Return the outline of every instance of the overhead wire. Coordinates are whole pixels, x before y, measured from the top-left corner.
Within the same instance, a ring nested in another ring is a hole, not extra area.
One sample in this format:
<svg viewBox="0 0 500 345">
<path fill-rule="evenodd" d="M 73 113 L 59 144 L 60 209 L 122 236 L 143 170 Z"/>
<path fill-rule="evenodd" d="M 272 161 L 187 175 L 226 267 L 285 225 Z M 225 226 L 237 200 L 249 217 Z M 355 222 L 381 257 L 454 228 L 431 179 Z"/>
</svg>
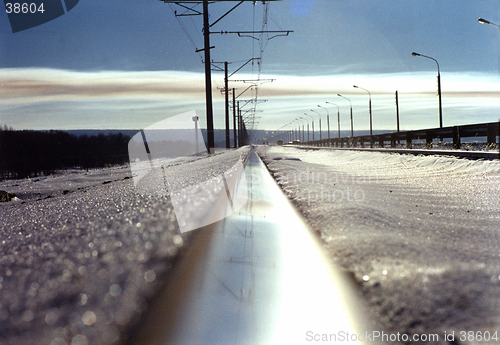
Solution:
<svg viewBox="0 0 500 345">
<path fill-rule="evenodd" d="M 188 29 L 184 23 L 179 17 L 173 7 L 172 4 L 168 3 L 169 6 L 174 15 L 174 16 L 187 37 L 192 46 L 202 62 L 203 62 L 203 56 L 200 51 L 199 53 L 198 50 L 198 46 L 197 46 Z M 191 20 L 194 26 L 194 24 L 193 19 L 191 17 Z M 200 42 L 203 42 L 202 38 Z"/>
<path fill-rule="evenodd" d="M 270 13 L 269 16 L 274 23 L 275 23 L 279 30 L 283 30 L 277 19 L 276 19 L 272 13 Z"/>
<path fill-rule="evenodd" d="M 255 89 L 255 98 L 253 114 L 252 121 L 252 133 L 255 126 L 255 115 L 257 111 L 258 100 L 259 92 L 259 88 L 262 84 L 261 80 L 262 66 L 264 51 L 268 43 L 269 39 L 269 35 L 270 34 L 266 33 L 268 26 L 268 12 L 269 14 L 268 7 L 269 2 L 263 2 L 263 11 L 262 20 L 261 31 L 260 35 L 258 39 L 259 43 L 259 58 L 258 60 L 257 85 Z"/>
<path fill-rule="evenodd" d="M 269 1 L 262 1 L 263 6 L 261 32 L 259 36 L 252 41 L 252 80 L 255 80 L 253 87 L 251 89 L 254 93 L 252 100 L 252 108 L 247 111 L 251 116 L 250 126 L 249 130 L 253 133 L 256 124 L 255 119 L 257 108 L 259 92 L 259 88 L 263 83 L 261 77 L 264 52 L 270 39 L 269 37 L 269 33 L 266 33 L 268 25 L 268 17 L 281 29 L 279 24 L 272 14 L 269 13 Z M 169 2 L 169 6 L 180 26 L 202 62 L 204 59 L 204 55 L 199 51 L 198 46 L 195 41 L 199 40 L 203 46 L 203 38 L 200 32 L 196 28 L 193 18 L 190 18 L 190 22 L 196 33 L 197 37 L 193 39 L 191 32 L 185 24 L 179 17 L 171 4 Z M 252 27 L 252 31 L 255 32 L 256 20 L 256 5 L 258 1 L 253 1 Z M 257 39 L 259 46 L 258 58 L 256 57 L 255 48 L 255 41 Z M 255 61 L 257 61 L 257 72 L 255 72 Z M 240 61 L 235 61 L 234 63 L 244 62 L 245 60 Z M 195 5 L 192 10 L 197 13 L 194 9 L 197 5 Z M 257 74 L 256 78 L 253 77 Z M 188 11 L 183 12 L 187 13 Z"/>
<path fill-rule="evenodd" d="M 194 31 L 197 33 L 198 39 L 199 39 L 201 43 L 202 42 L 204 41 L 201 31 L 196 29 L 196 26 L 197 27 L 194 21 L 193 17 L 190 17 L 191 23 L 192 25 L 195 29 Z"/>
<path fill-rule="evenodd" d="M 256 12 L 256 2 L 253 3 L 252 27 L 252 31 L 255 32 Z M 252 107 L 252 113 L 255 114 L 256 106 L 257 94 L 258 84 L 255 88 L 255 96 L 254 98 L 255 102 L 253 102 Z M 255 58 L 255 40 L 252 40 L 252 58 Z M 253 80 L 254 78 L 255 73 L 254 70 L 255 65 L 254 61 L 256 60 L 252 60 L 252 71 L 251 75 Z M 251 135 L 253 138 L 253 120 L 252 123 L 250 130 L 252 134 Z"/>
<path fill-rule="evenodd" d="M 255 12 L 256 4 L 254 1 L 253 5 L 253 9 L 252 26 L 252 31 L 255 32 Z M 255 48 L 255 42 L 256 41 L 252 40 L 252 58 L 256 57 L 255 56 L 255 52 L 254 54 Z M 254 61 L 252 61 L 252 78 L 254 74 Z"/>
</svg>

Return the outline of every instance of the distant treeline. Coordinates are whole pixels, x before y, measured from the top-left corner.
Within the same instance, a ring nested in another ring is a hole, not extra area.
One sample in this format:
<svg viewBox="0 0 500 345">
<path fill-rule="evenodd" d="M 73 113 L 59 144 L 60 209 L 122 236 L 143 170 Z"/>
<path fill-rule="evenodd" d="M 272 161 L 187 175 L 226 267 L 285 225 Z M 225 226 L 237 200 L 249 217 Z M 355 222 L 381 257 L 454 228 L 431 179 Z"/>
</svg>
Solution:
<svg viewBox="0 0 500 345">
<path fill-rule="evenodd" d="M 15 131 L 8 128 L 0 128 L 0 178 L 25 178 L 51 174 L 60 169 L 75 168 L 88 169 L 128 163 L 128 144 L 130 137 L 119 133 L 106 135 L 102 134 L 90 136 L 75 136 L 62 131 Z"/>
</svg>

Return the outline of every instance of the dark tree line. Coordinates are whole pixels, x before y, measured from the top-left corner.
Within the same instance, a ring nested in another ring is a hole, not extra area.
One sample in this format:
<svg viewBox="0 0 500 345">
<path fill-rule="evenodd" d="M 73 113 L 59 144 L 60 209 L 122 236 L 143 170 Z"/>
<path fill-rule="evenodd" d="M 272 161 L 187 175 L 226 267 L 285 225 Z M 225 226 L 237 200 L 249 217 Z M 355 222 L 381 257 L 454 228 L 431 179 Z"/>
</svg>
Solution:
<svg viewBox="0 0 500 345">
<path fill-rule="evenodd" d="M 19 131 L 0 129 L 0 178 L 25 178 L 51 174 L 60 169 L 75 168 L 87 169 L 122 164 L 128 161 L 128 143 L 131 137 L 120 134 L 100 134 L 96 136 L 76 136 L 60 131 Z"/>
</svg>

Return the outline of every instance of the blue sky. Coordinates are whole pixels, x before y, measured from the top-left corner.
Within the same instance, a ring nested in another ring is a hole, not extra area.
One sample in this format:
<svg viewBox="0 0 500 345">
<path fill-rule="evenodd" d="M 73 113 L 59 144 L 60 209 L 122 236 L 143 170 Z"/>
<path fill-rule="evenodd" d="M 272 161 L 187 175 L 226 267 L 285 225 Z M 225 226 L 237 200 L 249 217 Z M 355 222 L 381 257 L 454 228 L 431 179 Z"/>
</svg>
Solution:
<svg viewBox="0 0 500 345">
<path fill-rule="evenodd" d="M 438 59 L 441 68 L 443 97 L 443 116 L 445 125 L 495 121 L 500 117 L 499 60 L 500 31 L 495 26 L 478 24 L 478 16 L 500 23 L 500 6 L 497 0 L 430 0 L 408 1 L 380 0 L 283 0 L 269 5 L 268 30 L 295 30 L 287 37 L 277 37 L 269 41 L 262 56 L 262 77 L 276 79 L 259 87 L 259 93 L 266 102 L 258 106 L 259 129 L 276 129 L 327 101 L 336 103 L 347 126 L 348 102 L 336 96 L 339 92 L 352 100 L 356 129 L 367 129 L 368 93 L 352 88 L 354 83 L 372 92 L 374 129 L 391 129 L 394 125 L 394 91 L 399 90 L 402 128 L 437 127 L 436 64 L 429 59 L 411 56 L 412 50 Z M 182 28 L 168 5 L 156 0 L 80 0 L 79 4 L 67 14 L 41 26 L 12 34 L 5 12 L 0 14 L 0 123 L 19 128 L 47 129 L 52 128 L 142 128 L 167 117 L 194 109 L 203 120 L 205 114 L 201 57 L 193 51 L 201 46 L 201 17 L 181 18 L 189 36 Z M 249 38 L 213 34 L 213 61 L 232 61 L 232 69 L 259 53 L 258 42 Z M 241 6 L 215 26 L 212 30 L 258 30 L 262 27 L 263 5 L 247 3 Z M 213 72 L 215 126 L 222 127 L 223 97 L 216 89 L 223 86 L 223 74 Z M 235 3 L 210 4 L 211 20 L 215 20 Z M 233 78 L 255 78 L 258 68 L 250 64 Z M 241 91 L 247 84 L 231 83 Z M 326 106 L 336 114 L 336 106 Z"/>
</svg>

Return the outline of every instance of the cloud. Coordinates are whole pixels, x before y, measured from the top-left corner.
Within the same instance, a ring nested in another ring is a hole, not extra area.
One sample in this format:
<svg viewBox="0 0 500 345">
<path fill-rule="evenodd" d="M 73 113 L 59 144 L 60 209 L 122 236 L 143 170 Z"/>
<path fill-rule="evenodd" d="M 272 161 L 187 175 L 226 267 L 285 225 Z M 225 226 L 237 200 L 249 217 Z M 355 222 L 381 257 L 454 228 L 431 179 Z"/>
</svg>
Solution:
<svg viewBox="0 0 500 345">
<path fill-rule="evenodd" d="M 162 119 L 188 111 L 196 110 L 202 120 L 205 116 L 204 73 L 168 71 L 140 72 L 108 71 L 84 72 L 51 69 L 29 68 L 25 69 L 0 69 L 0 124 L 12 125 L 16 128 L 44 129 L 77 128 L 142 128 Z M 275 80 L 259 85 L 259 98 L 267 101 L 258 105 L 257 109 L 262 111 L 259 128 L 278 128 L 292 116 L 298 117 L 321 104 L 336 112 L 335 106 L 326 105 L 325 101 L 337 103 L 344 116 L 350 103 L 336 96 L 338 92 L 352 101 L 357 122 L 365 126 L 367 113 L 368 93 L 363 90 L 353 88 L 353 83 L 370 91 L 377 127 L 383 127 L 383 123 L 392 121 L 394 116 L 394 93 L 398 89 L 401 114 L 412 114 L 408 126 L 414 127 L 420 126 L 418 114 L 426 114 L 433 119 L 437 104 L 437 88 L 435 72 L 367 74 L 336 74 L 317 76 L 266 75 L 261 77 Z M 453 124 L 467 122 L 467 112 L 482 115 L 473 122 L 497 121 L 500 108 L 500 88 L 497 74 L 477 73 L 442 73 L 443 106 L 446 117 Z M 224 123 L 223 97 L 219 91 L 224 86 L 222 74 L 213 73 L 214 120 L 216 128 L 222 128 Z M 236 87 L 238 94 L 252 84 L 239 82 L 230 82 L 230 88 Z M 255 79 L 255 76 L 240 74 L 237 79 Z M 249 90 L 239 100 L 253 98 Z"/>
<path fill-rule="evenodd" d="M 329 94 L 334 96 L 338 93 L 357 95 L 362 94 L 364 91 L 353 88 L 354 84 L 369 90 L 373 94 L 382 94 L 393 93 L 397 90 L 401 92 L 418 94 L 437 93 L 437 82 L 436 75 L 428 72 L 423 73 L 356 74 L 340 74 L 320 76 L 276 76 L 276 81 L 263 87 L 260 93 L 269 96 Z M 441 76 L 441 80 L 443 93 L 480 96 L 486 95 L 500 97 L 500 89 L 498 76 L 481 73 L 450 73 Z"/>
<path fill-rule="evenodd" d="M 27 69 L 0 69 L 0 102 L 17 101 L 20 97 L 25 102 L 34 102 L 44 100 L 59 100 L 109 98 L 133 98 L 165 96 L 198 98 L 204 96 L 204 77 L 203 73 L 168 71 L 142 72 L 108 71 L 94 72 L 82 72 L 63 70 L 31 68 Z M 363 92 L 352 88 L 353 83 L 365 88 L 374 94 L 392 93 L 396 90 L 409 93 L 433 93 L 436 88 L 436 76 L 428 72 L 423 73 L 363 74 L 339 74 L 320 76 L 292 76 L 288 75 L 270 76 L 273 82 L 260 84 L 259 93 L 265 97 L 282 96 L 300 96 L 343 93 L 357 95 Z M 498 76 L 481 73 L 452 73 L 442 76 L 442 93 L 455 93 L 460 96 L 493 97 L 500 95 L 500 87 L 498 83 Z M 213 74 L 213 90 L 217 92 L 217 86 L 222 86 L 222 77 Z M 236 85 L 240 91 L 250 85 L 249 84 L 240 83 Z M 240 75 L 237 79 L 255 79 L 254 76 Z"/>
<path fill-rule="evenodd" d="M 204 94 L 204 76 L 198 73 L 178 72 L 169 71 L 165 72 L 116 72 L 112 71 L 92 72 L 82 72 L 63 70 L 31 68 L 27 69 L 0 69 L 0 102 L 7 103 L 21 99 L 25 102 L 54 101 L 58 100 L 65 101 L 86 98 L 91 99 L 96 98 L 139 97 L 150 96 L 198 97 Z"/>
</svg>

